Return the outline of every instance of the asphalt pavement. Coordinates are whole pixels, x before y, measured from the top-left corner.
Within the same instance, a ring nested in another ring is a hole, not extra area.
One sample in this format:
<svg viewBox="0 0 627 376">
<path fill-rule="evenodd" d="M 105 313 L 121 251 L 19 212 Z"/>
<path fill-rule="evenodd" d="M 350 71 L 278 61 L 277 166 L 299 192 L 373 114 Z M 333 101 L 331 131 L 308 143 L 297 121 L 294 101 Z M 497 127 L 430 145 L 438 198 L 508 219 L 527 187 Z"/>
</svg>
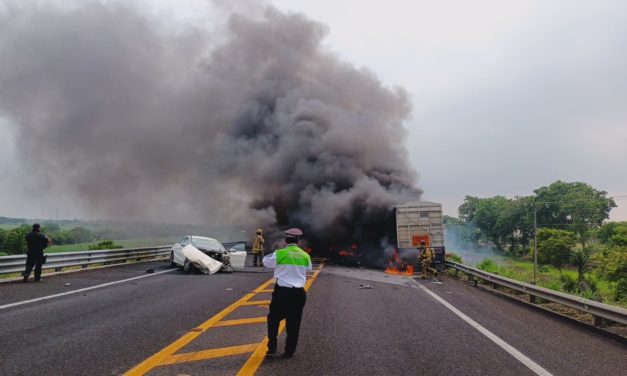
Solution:
<svg viewBox="0 0 627 376">
<path fill-rule="evenodd" d="M 553 375 L 625 375 L 627 368 L 627 347 L 624 343 L 543 312 L 486 292 L 446 276 L 438 284 L 385 274 L 379 271 L 326 266 L 311 286 L 305 308 L 298 350 L 293 358 L 264 360 L 255 373 L 260 375 L 534 375 L 530 368 L 426 292 L 421 286 L 433 292 L 508 345 Z M 187 275 L 162 263 L 145 263 L 48 277 L 41 283 L 0 283 L 0 375 L 118 375 L 124 373 L 181 338 L 257 288 L 256 299 L 269 299 L 268 287 L 261 287 L 272 275 L 261 268 L 247 268 L 245 272 L 210 275 Z M 199 353 L 211 349 L 260 343 L 266 333 L 264 322 L 213 328 L 184 347 L 180 352 Z M 250 356 L 249 352 L 227 356 L 155 367 L 149 375 L 235 375 Z M 223 319 L 238 320 L 265 316 L 267 306 L 241 306 Z M 281 350 L 285 336 L 283 332 L 278 343 Z M 149 267 L 156 269 L 154 275 L 144 272 Z M 36 300 L 50 295 L 59 295 L 48 300 Z M 28 303 L 8 306 L 25 300 L 34 300 Z"/>
<path fill-rule="evenodd" d="M 385 275 L 374 271 L 326 267 L 310 291 L 304 315 L 299 346 L 293 359 L 266 360 L 259 369 L 259 375 L 534 375 L 532 371 L 489 339 L 415 285 L 421 284 L 469 316 L 491 332 L 554 375 L 625 375 L 627 368 L 627 348 L 623 343 L 557 318 L 553 315 L 522 305 L 480 290 L 463 282 L 444 276 L 440 285 L 428 281 L 413 281 L 408 278 Z"/>
</svg>

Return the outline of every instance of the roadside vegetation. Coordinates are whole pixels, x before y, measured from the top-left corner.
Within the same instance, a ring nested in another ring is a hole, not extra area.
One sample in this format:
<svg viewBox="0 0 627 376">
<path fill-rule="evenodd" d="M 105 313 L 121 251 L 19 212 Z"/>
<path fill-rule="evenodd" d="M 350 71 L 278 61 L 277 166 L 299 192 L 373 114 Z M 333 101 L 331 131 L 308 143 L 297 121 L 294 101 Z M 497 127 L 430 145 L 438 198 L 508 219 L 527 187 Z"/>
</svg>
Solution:
<svg viewBox="0 0 627 376">
<path fill-rule="evenodd" d="M 62 220 L 58 221 L 42 221 L 42 232 L 52 239 L 52 245 L 46 249 L 46 253 L 71 252 L 101 249 L 130 248 L 164 245 L 171 244 L 182 235 L 189 233 L 212 233 L 218 230 L 202 228 L 191 225 L 156 224 L 86 221 L 74 220 Z M 26 254 L 26 248 L 25 235 L 30 232 L 34 221 L 20 218 L 14 218 L 0 217 L 0 256 Z"/>
<path fill-rule="evenodd" d="M 487 257 L 475 265 L 480 269 L 525 282 L 533 282 L 534 216 L 537 228 L 536 232 L 538 255 L 537 285 L 612 304 L 627 306 L 627 222 L 607 222 L 610 210 L 617 205 L 605 192 L 597 190 L 585 183 L 569 183 L 558 181 L 535 190 L 532 196 L 509 198 L 502 196 L 483 198 L 467 196 L 459 209 L 459 218 L 445 217 L 446 236 L 458 240 L 454 247 L 466 250 L 493 249 L 495 257 Z"/>
</svg>

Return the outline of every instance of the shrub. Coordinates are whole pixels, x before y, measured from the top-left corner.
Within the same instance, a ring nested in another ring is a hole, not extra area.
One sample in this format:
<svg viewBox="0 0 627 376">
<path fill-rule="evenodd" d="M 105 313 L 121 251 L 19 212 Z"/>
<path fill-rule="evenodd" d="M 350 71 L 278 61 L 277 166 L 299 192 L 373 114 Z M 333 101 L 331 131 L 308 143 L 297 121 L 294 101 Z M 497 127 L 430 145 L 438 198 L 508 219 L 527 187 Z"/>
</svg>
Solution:
<svg viewBox="0 0 627 376">
<path fill-rule="evenodd" d="M 539 273 L 549 273 L 550 271 L 549 267 L 546 265 L 539 265 L 537 269 Z"/>
<path fill-rule="evenodd" d="M 463 260 L 461 256 L 454 253 L 447 253 L 446 255 L 446 259 L 457 263 L 463 264 Z"/>
<path fill-rule="evenodd" d="M 564 290 L 570 293 L 573 293 L 577 291 L 577 284 L 578 286 L 577 280 L 568 275 L 563 275 L 562 278 L 562 285 Z"/>
<path fill-rule="evenodd" d="M 551 280 L 552 281 L 548 281 L 542 284 L 543 287 L 556 291 L 561 291 L 562 289 L 562 285 L 559 281 Z"/>
<path fill-rule="evenodd" d="M 112 240 L 105 240 L 100 242 L 96 245 L 91 245 L 89 246 L 89 250 L 101 250 L 118 249 L 125 248 L 121 245 L 114 244 Z"/>
<path fill-rule="evenodd" d="M 482 261 L 476 264 L 476 267 L 481 270 L 483 270 L 490 273 L 494 273 L 498 271 L 498 265 L 492 259 L 488 258 L 487 258 Z"/>
</svg>

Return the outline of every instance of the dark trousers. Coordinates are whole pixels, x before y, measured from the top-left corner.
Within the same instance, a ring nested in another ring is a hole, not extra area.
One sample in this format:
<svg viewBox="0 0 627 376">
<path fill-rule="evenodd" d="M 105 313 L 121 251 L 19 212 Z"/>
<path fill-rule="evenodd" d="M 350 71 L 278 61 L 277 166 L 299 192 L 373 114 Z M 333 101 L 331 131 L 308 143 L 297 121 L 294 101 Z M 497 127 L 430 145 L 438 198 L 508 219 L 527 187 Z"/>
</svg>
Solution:
<svg viewBox="0 0 627 376">
<path fill-rule="evenodd" d="M 256 253 L 253 253 L 253 265 L 256 266 L 258 266 L 256 265 L 262 266 L 263 252 L 264 251 L 260 251 Z"/>
<path fill-rule="evenodd" d="M 31 252 L 27 253 L 27 258 L 25 270 L 23 274 L 24 280 L 27 280 L 34 266 L 35 269 L 34 272 L 34 276 L 36 281 L 40 280 L 42 271 L 42 266 L 44 262 L 44 257 L 43 250 L 39 252 Z"/>
<path fill-rule="evenodd" d="M 291 355 L 295 352 L 298 340 L 303 308 L 306 302 L 306 294 L 304 288 L 288 288 L 275 285 L 270 306 L 270 311 L 267 317 L 268 335 L 268 351 L 276 351 L 277 347 L 277 339 L 280 320 L 286 319 L 286 327 L 287 337 L 285 347 L 285 355 Z"/>
</svg>

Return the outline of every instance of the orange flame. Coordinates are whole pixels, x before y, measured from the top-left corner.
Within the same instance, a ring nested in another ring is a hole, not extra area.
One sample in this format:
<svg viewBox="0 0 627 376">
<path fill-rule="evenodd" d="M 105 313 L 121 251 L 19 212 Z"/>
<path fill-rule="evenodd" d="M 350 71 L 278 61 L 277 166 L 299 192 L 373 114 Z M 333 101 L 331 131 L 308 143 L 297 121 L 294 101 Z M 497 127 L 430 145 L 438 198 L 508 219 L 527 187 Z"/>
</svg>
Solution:
<svg viewBox="0 0 627 376">
<path fill-rule="evenodd" d="M 386 269 L 385 267 L 385 272 L 388 274 L 401 275 L 405 275 L 410 277 L 414 275 L 414 265 L 410 264 L 407 265 L 407 269 L 406 267 L 405 270 L 400 269 L 390 263 L 390 264 Z"/>
</svg>

